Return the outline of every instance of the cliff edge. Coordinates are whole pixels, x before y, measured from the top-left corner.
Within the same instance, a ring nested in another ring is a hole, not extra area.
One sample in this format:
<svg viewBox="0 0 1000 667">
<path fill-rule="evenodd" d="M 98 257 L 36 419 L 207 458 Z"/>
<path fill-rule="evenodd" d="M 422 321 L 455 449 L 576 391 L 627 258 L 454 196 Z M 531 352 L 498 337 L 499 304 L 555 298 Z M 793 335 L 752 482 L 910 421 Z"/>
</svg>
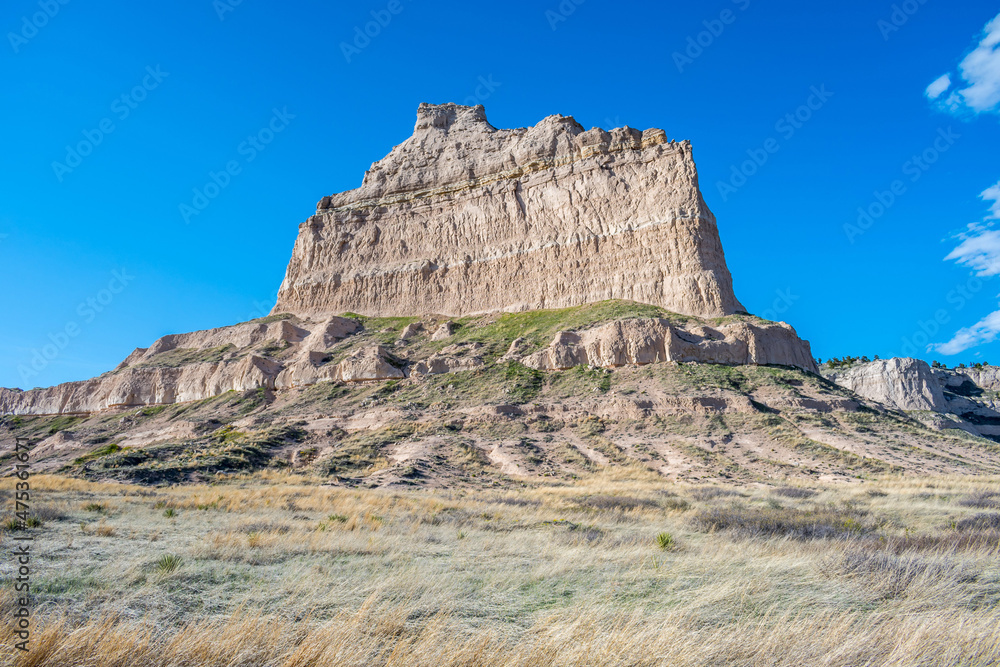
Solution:
<svg viewBox="0 0 1000 667">
<path fill-rule="evenodd" d="M 487 120 L 483 107 L 421 104 L 413 135 L 369 169 L 360 188 L 321 199 L 315 215 L 303 223 L 273 312 L 315 318 L 350 311 L 370 316 L 403 316 L 429 312 L 455 316 L 494 312 L 561 308 L 614 299 L 651 303 L 677 313 L 700 317 L 719 317 L 745 311 L 734 294 L 714 216 L 702 199 L 690 142 L 671 142 L 661 129 L 585 129 L 571 117 L 551 115 L 532 128 L 496 129 Z"/>
</svg>

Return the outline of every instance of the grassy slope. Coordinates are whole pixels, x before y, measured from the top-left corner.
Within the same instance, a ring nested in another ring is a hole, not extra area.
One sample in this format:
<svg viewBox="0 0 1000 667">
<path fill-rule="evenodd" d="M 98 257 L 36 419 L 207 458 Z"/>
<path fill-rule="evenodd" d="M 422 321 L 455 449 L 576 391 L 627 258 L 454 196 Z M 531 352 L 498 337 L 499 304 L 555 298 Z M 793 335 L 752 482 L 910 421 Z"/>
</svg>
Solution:
<svg viewBox="0 0 1000 667">
<path fill-rule="evenodd" d="M 0 428 L 9 436 L 39 439 L 60 431 L 74 435 L 80 451 L 65 463 L 70 474 L 154 483 L 168 483 L 289 465 L 290 460 L 315 472 L 348 478 L 359 484 L 379 472 L 373 483 L 426 483 L 441 475 L 449 482 L 477 485 L 510 484 L 513 480 L 483 458 L 495 442 L 511 442 L 513 460 L 527 476 L 572 479 L 606 465 L 661 469 L 681 463 L 690 467 L 685 479 L 708 475 L 748 482 L 806 474 L 840 474 L 855 477 L 910 468 L 920 470 L 934 461 L 973 472 L 984 469 L 982 460 L 960 460 L 950 452 L 960 441 L 984 456 L 990 447 L 959 435 L 937 435 L 902 415 L 841 411 L 828 414 L 807 409 L 771 409 L 769 400 L 846 400 L 852 395 L 818 376 L 786 368 L 725 366 L 706 364 L 662 364 L 611 371 L 582 368 L 546 374 L 513 362 L 495 362 L 518 337 L 535 349 L 548 343 L 557 331 L 582 328 L 629 317 L 662 317 L 678 322 L 691 320 L 651 306 L 617 300 L 567 309 L 490 315 L 455 320 L 459 330 L 445 341 L 430 341 L 433 325 L 393 353 L 416 360 L 448 346 L 478 343 L 486 364 L 482 369 L 412 380 L 344 385 L 325 383 L 275 394 L 264 390 L 227 394 L 197 402 L 81 417 L 0 418 Z M 392 345 L 412 318 L 361 318 L 365 332 L 340 342 L 328 352 L 331 362 L 373 342 Z M 369 412 L 397 415 L 358 432 L 307 428 L 319 417 L 346 419 Z M 413 441 L 433 441 L 436 450 L 418 462 L 399 464 L 396 478 L 385 478 L 395 446 Z M 172 437 L 139 451 L 124 444 L 135 431 L 165 431 L 183 423 L 193 424 L 194 436 Z M 861 449 L 827 444 L 803 433 L 819 429 L 861 441 Z M 166 365 L 218 355 L 218 350 L 174 350 L 161 361 Z M 524 406 L 526 414 L 509 417 L 474 416 L 474 412 L 511 404 Z M 651 401 L 678 402 L 679 410 L 655 410 L 644 416 L 629 413 L 628 406 L 651 405 Z M 683 402 L 703 399 L 728 408 L 698 410 Z M 260 350 L 281 356 L 281 347 L 264 343 Z M 237 421 L 239 437 L 219 437 Z M 596 431 L 587 419 L 601 414 Z M 608 416 L 606 406 L 626 406 Z M 763 444 L 740 445 L 746 438 Z"/>
</svg>

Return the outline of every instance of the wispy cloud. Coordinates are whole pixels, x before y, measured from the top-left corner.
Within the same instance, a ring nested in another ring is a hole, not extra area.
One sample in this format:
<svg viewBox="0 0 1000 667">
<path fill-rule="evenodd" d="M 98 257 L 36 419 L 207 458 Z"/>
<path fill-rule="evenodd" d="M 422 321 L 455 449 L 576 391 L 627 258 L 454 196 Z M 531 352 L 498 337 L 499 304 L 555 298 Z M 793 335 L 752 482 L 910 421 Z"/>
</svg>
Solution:
<svg viewBox="0 0 1000 667">
<path fill-rule="evenodd" d="M 928 98 L 936 103 L 942 110 L 956 114 L 1000 113 L 1000 13 L 986 25 L 977 46 L 958 64 L 958 80 L 954 80 L 951 74 L 945 74 L 929 85 L 925 92 Z"/>
<path fill-rule="evenodd" d="M 964 328 L 956 332 L 952 339 L 944 343 L 929 346 L 929 351 L 933 350 L 944 355 L 955 355 L 982 344 L 993 342 L 1000 334 L 1000 309 L 990 314 L 970 327 Z"/>
<path fill-rule="evenodd" d="M 991 213 L 988 217 L 991 219 L 1000 219 L 1000 181 L 998 183 L 985 191 L 980 195 L 984 200 L 993 202 L 991 206 Z"/>
<path fill-rule="evenodd" d="M 961 242 L 945 259 L 973 269 L 978 277 L 986 277 L 1000 275 L 1000 230 L 994 229 L 991 220 L 1000 219 L 1000 182 L 980 194 L 983 200 L 991 204 L 989 213 L 982 222 L 970 224 L 966 229 L 954 237 Z M 972 326 L 958 330 L 948 342 L 928 346 L 928 351 L 935 351 L 945 355 L 954 355 L 979 345 L 994 341 L 1000 334 L 1000 309 L 991 313 Z"/>
<path fill-rule="evenodd" d="M 950 74 L 945 74 L 937 79 L 928 86 L 925 92 L 926 95 L 929 99 L 934 100 L 941 96 L 951 85 L 951 78 Z"/>
</svg>

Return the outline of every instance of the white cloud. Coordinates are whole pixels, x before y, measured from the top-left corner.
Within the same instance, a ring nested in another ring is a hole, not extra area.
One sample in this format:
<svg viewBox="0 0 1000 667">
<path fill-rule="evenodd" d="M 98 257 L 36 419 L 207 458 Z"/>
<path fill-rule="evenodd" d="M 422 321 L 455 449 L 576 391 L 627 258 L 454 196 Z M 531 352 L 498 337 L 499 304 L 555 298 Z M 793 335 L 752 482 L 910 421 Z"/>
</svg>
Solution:
<svg viewBox="0 0 1000 667">
<path fill-rule="evenodd" d="M 961 62 L 958 67 L 960 80 L 946 97 L 939 99 L 952 85 L 953 81 L 951 76 L 947 74 L 934 81 L 926 90 L 926 95 L 932 100 L 936 100 L 940 109 L 953 113 L 970 112 L 977 113 L 1000 113 L 1000 13 L 986 25 L 979 43 Z"/>
<path fill-rule="evenodd" d="M 929 99 L 934 100 L 941 96 L 951 85 L 951 78 L 949 74 L 944 74 L 927 87 L 925 94 Z"/>
<path fill-rule="evenodd" d="M 976 346 L 994 341 L 1000 334 L 1000 311 L 995 311 L 970 327 L 961 329 L 955 333 L 951 340 L 941 344 L 928 345 L 928 351 L 934 351 L 946 355 L 955 355 Z"/>
<path fill-rule="evenodd" d="M 992 201 L 991 209 L 991 213 L 987 218 L 996 219 L 1000 219 L 1000 182 L 984 191 L 980 196 L 986 201 Z"/>
<path fill-rule="evenodd" d="M 984 277 L 1000 275 L 1000 230 L 996 230 L 978 223 L 973 223 L 958 237 L 964 239 L 950 254 L 945 257 L 945 261 L 953 261 L 973 269 L 978 277 Z"/>
<path fill-rule="evenodd" d="M 960 241 L 958 246 L 945 257 L 945 261 L 954 261 L 975 271 L 977 276 L 984 277 L 1000 275 L 1000 230 L 994 229 L 990 219 L 1000 219 L 1000 181 L 998 183 L 982 192 L 980 196 L 985 202 L 992 202 L 990 212 L 982 222 L 969 224 L 965 230 L 954 237 Z M 958 330 L 950 340 L 944 343 L 932 344 L 927 347 L 928 352 L 934 351 L 947 355 L 954 355 L 981 344 L 992 342 L 1000 335 L 1000 310 L 991 313 L 972 326 Z"/>
<path fill-rule="evenodd" d="M 1000 181 L 998 183 L 982 192 L 980 196 L 985 202 L 992 202 L 990 212 L 982 223 L 973 223 L 954 237 L 960 241 L 959 245 L 945 257 L 945 261 L 954 261 L 962 265 L 973 269 L 979 277 L 1000 275 L 1000 230 L 994 229 L 993 223 L 987 222 L 992 219 L 1000 219 Z"/>
</svg>

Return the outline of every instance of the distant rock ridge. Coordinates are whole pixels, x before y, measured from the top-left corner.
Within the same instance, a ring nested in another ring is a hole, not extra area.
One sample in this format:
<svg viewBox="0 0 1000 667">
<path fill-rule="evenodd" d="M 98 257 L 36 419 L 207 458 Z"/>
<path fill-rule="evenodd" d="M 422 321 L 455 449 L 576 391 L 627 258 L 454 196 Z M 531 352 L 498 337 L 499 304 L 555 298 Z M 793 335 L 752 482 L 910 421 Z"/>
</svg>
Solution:
<svg viewBox="0 0 1000 667">
<path fill-rule="evenodd" d="M 958 429 L 1000 442 L 1000 368 L 989 366 L 978 368 L 931 368 L 925 361 L 909 358 L 893 358 L 857 364 L 844 369 L 822 371 L 825 377 L 867 399 L 893 409 L 909 412 L 929 426 L 940 429 Z"/>
<path fill-rule="evenodd" d="M 826 374 L 828 379 L 862 396 L 900 410 L 930 411 L 941 412 L 946 411 L 946 404 L 943 392 L 929 365 L 925 361 L 909 358 L 893 358 L 885 360 L 878 360 L 852 367 L 842 371 L 831 371 Z"/>
<path fill-rule="evenodd" d="M 491 312 L 562 308 L 611 299 L 623 299 L 658 305 L 674 312 L 701 317 L 717 317 L 745 311 L 734 293 L 714 217 L 701 196 L 690 142 L 670 142 L 662 130 L 585 129 L 571 117 L 551 115 L 532 128 L 496 129 L 487 120 L 483 107 L 422 104 L 413 135 L 368 170 L 360 188 L 321 199 L 315 215 L 303 223 L 273 312 L 316 318 L 347 311 L 374 316 L 398 316 L 429 312 L 455 316 Z"/>
</svg>

